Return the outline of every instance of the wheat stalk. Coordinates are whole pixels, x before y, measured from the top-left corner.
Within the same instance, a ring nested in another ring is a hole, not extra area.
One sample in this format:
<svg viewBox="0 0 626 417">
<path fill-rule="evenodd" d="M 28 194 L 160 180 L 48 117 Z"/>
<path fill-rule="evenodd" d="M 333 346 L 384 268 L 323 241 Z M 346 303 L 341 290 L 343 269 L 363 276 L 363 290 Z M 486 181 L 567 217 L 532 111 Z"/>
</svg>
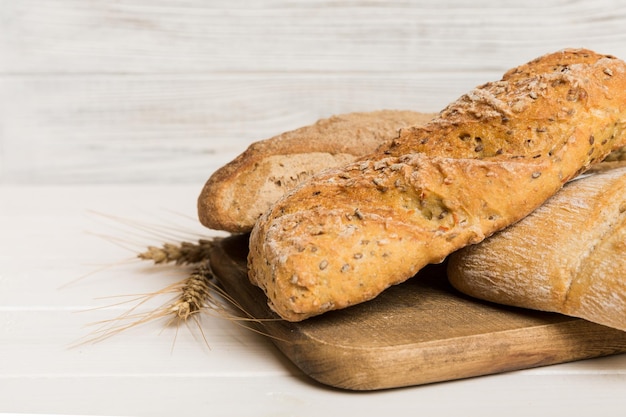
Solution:
<svg viewBox="0 0 626 417">
<path fill-rule="evenodd" d="M 181 266 L 193 266 L 193 270 L 183 279 L 153 293 L 132 295 L 130 299 L 113 305 L 135 303 L 126 312 L 115 318 L 97 322 L 91 324 L 100 326 L 97 330 L 93 331 L 85 341 L 77 343 L 98 342 L 131 328 L 156 320 L 166 319 L 166 326 L 176 326 L 177 331 L 184 323 L 188 328 L 191 321 L 200 332 L 205 344 L 209 346 L 208 340 L 202 329 L 199 315 L 206 314 L 222 318 L 239 325 L 251 331 L 272 337 L 252 325 L 265 321 L 270 321 L 275 319 L 256 319 L 219 286 L 211 268 L 209 260 L 210 252 L 218 240 L 218 239 L 200 239 L 197 243 L 183 242 L 178 244 L 166 243 L 159 247 L 151 246 L 136 256 L 141 260 L 152 261 L 155 266 L 170 263 Z M 148 312 L 137 312 L 148 300 L 168 294 L 174 294 L 169 300 Z"/>
<path fill-rule="evenodd" d="M 123 231 L 127 238 L 91 233 L 133 253 L 124 263 L 140 260 L 150 262 L 157 268 L 170 264 L 180 268 L 183 276 L 171 284 L 150 293 L 121 295 L 106 298 L 116 298 L 122 301 L 94 308 L 99 309 L 129 305 L 128 309 L 116 317 L 88 324 L 94 328 L 87 336 L 69 345 L 74 346 L 98 342 L 132 328 L 155 321 L 164 321 L 163 331 L 169 327 L 176 327 L 176 337 L 180 327 L 197 328 L 207 346 L 209 345 L 201 324 L 201 317 L 206 315 L 223 319 L 257 333 L 272 337 L 266 334 L 257 326 L 259 322 L 277 320 L 275 319 L 257 319 L 247 311 L 220 286 L 211 269 L 210 260 L 211 253 L 224 237 L 217 236 L 208 237 L 202 233 L 185 232 L 186 228 L 178 224 L 167 226 L 166 224 L 141 221 L 95 212 L 91 212 L 99 218 L 113 223 L 112 227 Z M 143 241 L 146 237 L 167 243 L 152 246 L 135 242 L 139 238 Z M 164 298 L 164 302 L 148 308 L 149 301 Z M 64 286 L 75 284 L 76 280 Z"/>
</svg>

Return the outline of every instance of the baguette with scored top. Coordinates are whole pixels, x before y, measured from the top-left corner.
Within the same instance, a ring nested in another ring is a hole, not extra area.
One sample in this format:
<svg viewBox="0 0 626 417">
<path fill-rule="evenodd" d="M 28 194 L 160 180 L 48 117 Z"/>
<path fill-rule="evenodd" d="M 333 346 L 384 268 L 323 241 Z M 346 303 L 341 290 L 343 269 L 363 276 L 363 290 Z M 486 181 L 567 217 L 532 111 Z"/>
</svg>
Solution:
<svg viewBox="0 0 626 417">
<path fill-rule="evenodd" d="M 593 322 L 626 331 L 626 168 L 617 168 L 574 181 L 523 220 L 478 244 L 463 249 L 451 255 L 448 266 L 448 277 L 453 286 L 462 292 L 478 298 L 498 303 L 539 310 L 556 312 L 586 319 Z"/>
<path fill-rule="evenodd" d="M 432 119 L 436 115 L 405 110 L 380 110 L 369 112 L 359 112 L 337 115 L 250 145 L 246 151 L 218 170 L 208 179 L 198 199 L 199 221 L 208 228 L 236 233 L 249 232 L 259 216 L 287 191 L 305 179 L 326 168 L 343 165 L 376 150 L 381 144 L 396 137 L 401 128 L 422 124 Z"/>
<path fill-rule="evenodd" d="M 562 188 L 563 184 L 615 149 L 625 145 L 624 125 L 626 117 L 626 63 L 614 57 L 578 48 L 549 54 L 506 72 L 501 80 L 484 84 L 459 98 L 424 126 L 404 129 L 397 139 L 358 161 L 319 174 L 302 183 L 278 201 L 256 223 L 250 236 L 249 273 L 251 281 L 265 291 L 271 307 L 286 320 L 295 321 L 369 300 L 391 285 L 405 281 L 427 264 L 438 262 L 457 249 L 476 243 L 526 216 Z"/>
</svg>

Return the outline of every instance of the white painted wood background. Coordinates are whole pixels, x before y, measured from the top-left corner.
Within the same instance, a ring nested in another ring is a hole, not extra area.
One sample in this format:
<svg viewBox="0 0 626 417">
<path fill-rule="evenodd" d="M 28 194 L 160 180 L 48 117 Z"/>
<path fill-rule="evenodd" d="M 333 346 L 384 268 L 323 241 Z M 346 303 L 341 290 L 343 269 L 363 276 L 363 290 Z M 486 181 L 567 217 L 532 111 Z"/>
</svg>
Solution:
<svg viewBox="0 0 626 417">
<path fill-rule="evenodd" d="M 487 0 L 405 0 L 401 1 L 291 0 L 13 0 L 0 2 L 0 184 L 155 183 L 203 182 L 224 160 L 235 156 L 250 143 L 336 113 L 391 108 L 436 111 L 475 85 L 498 77 L 507 69 L 545 53 L 568 47 L 585 47 L 626 58 L 626 4 L 619 0 L 531 0 L 525 1 Z"/>
<path fill-rule="evenodd" d="M 626 354 L 463 381 L 364 394 L 349 393 L 318 386 L 292 365 L 264 338 L 212 317 L 202 318 L 210 349 L 183 328 L 170 351 L 176 331 L 157 321 L 101 343 L 69 349 L 67 345 L 88 334 L 87 323 L 125 313 L 127 305 L 98 310 L 112 302 L 98 297 L 157 291 L 183 277 L 185 272 L 127 264 L 103 270 L 66 287 L 77 277 L 135 255 L 102 237 L 128 239 L 121 243 L 162 244 L 163 237 L 121 229 L 119 221 L 105 221 L 90 210 L 165 227 L 181 223 L 185 229 L 209 234 L 195 220 L 195 199 L 208 175 L 256 141 L 337 113 L 388 108 L 436 111 L 474 86 L 499 77 L 505 70 L 543 54 L 568 47 L 584 47 L 626 58 L 626 2 L 619 0 L 363 0 L 0 0 L 0 416 L 7 412 L 130 416 L 214 415 L 225 416 L 332 416 L 347 408 L 357 416 L 404 415 L 563 416 L 622 415 L 626 405 Z M 157 305 L 146 304 L 144 313 Z"/>
</svg>

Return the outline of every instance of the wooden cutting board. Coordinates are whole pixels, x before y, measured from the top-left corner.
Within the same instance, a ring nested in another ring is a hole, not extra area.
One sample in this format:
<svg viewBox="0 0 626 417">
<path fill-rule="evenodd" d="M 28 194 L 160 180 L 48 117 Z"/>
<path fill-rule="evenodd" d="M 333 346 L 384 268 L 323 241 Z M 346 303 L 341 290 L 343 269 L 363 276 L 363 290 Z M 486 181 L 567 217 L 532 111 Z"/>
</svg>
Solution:
<svg viewBox="0 0 626 417">
<path fill-rule="evenodd" d="M 268 308 L 262 291 L 249 283 L 246 274 L 247 236 L 234 236 L 222 240 L 211 253 L 211 266 L 222 287 L 253 317 L 271 320 L 259 322 L 260 330 L 269 335 L 275 344 L 292 362 L 313 379 L 330 386 L 353 390 L 372 390 L 431 383 L 534 367 L 626 352 L 626 333 L 579 319 L 556 314 L 502 306 L 475 300 L 454 290 L 446 280 L 444 265 L 429 267 L 405 283 L 390 288 L 373 300 L 341 311 L 335 311 L 297 323 L 282 321 Z"/>
</svg>

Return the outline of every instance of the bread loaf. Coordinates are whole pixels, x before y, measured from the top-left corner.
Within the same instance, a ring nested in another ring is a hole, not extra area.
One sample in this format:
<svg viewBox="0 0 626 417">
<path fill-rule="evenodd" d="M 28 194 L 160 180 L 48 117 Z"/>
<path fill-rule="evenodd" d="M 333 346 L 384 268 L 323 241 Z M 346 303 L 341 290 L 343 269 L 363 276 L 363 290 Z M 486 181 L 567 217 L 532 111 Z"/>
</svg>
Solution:
<svg viewBox="0 0 626 417">
<path fill-rule="evenodd" d="M 323 169 L 345 164 L 373 151 L 384 142 L 395 138 L 401 128 L 425 123 L 436 115 L 411 111 L 389 110 L 343 114 L 320 120 L 313 124 L 253 144 L 243 153 L 213 174 L 206 183 L 198 199 L 198 212 L 201 223 L 209 228 L 237 233 L 249 232 L 259 216 L 271 206 L 280 196 L 300 182 Z"/>
<path fill-rule="evenodd" d="M 498 303 L 566 314 L 626 331 L 626 168 L 618 168 L 569 183 L 558 193 L 526 218 L 477 245 L 465 248 L 451 255 L 448 266 L 449 279 L 453 286 L 468 295 Z"/>
<path fill-rule="evenodd" d="M 612 150 L 625 145 L 624 122 L 626 115 L 626 64 L 621 60 L 587 50 L 565 50 L 546 55 L 507 72 L 501 80 L 484 84 L 459 98 L 426 125 L 404 129 L 397 139 L 358 161 L 315 175 L 278 200 L 256 223 L 250 237 L 249 272 L 250 280 L 266 292 L 271 307 L 285 320 L 296 321 L 371 299 L 389 286 L 405 281 L 427 264 L 438 262 L 457 249 L 475 243 L 528 215 L 558 191 L 564 183 L 603 158 Z"/>
</svg>

